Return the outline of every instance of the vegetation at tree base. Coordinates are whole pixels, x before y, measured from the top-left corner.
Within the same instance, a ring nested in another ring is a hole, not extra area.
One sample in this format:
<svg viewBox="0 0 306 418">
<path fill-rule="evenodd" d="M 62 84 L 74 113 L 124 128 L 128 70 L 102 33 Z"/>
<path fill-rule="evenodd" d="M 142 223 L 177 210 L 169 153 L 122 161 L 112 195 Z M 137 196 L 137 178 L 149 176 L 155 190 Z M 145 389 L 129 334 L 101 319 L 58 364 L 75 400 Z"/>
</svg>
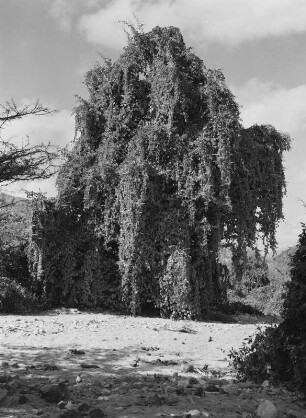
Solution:
<svg viewBox="0 0 306 418">
<path fill-rule="evenodd" d="M 279 326 L 269 327 L 263 332 L 258 333 L 253 342 L 249 341 L 250 345 L 246 345 L 240 350 L 231 352 L 231 356 L 234 364 L 238 370 L 239 374 L 245 378 L 261 381 L 269 379 L 275 382 L 286 382 L 289 386 L 302 391 L 306 394 L 306 324 L 305 320 L 306 314 L 306 225 L 303 223 L 298 246 L 291 260 L 291 280 L 287 285 L 287 291 L 284 296 L 283 317 L 283 321 Z"/>
<path fill-rule="evenodd" d="M 247 248 L 255 248 L 258 237 L 263 239 L 265 249 L 276 249 L 275 229 L 282 216 L 282 198 L 285 191 L 285 181 L 282 160 L 283 152 L 289 149 L 289 137 L 271 126 L 257 125 L 244 129 L 239 120 L 239 107 L 227 86 L 221 71 L 207 69 L 201 60 L 186 46 L 179 29 L 155 27 L 149 34 L 130 26 L 128 45 L 116 63 L 106 60 L 88 72 L 85 81 L 89 94 L 89 100 L 80 99 L 76 112 L 76 137 L 74 147 L 58 175 L 58 198 L 50 200 L 37 196 L 34 200 L 30 261 L 35 293 L 51 306 L 62 305 L 85 307 L 123 308 L 134 315 L 156 310 L 162 315 L 177 318 L 208 318 L 226 302 L 227 270 L 220 262 L 220 248 L 225 245 L 231 249 L 237 280 L 242 280 Z"/>
</svg>

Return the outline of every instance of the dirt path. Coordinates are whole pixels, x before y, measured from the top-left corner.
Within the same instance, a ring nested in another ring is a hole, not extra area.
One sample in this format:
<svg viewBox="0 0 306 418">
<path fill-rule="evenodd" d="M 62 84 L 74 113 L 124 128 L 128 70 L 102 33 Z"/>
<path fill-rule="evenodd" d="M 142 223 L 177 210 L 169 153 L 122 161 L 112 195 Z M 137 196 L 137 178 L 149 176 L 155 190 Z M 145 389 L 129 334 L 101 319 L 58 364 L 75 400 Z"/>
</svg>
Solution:
<svg viewBox="0 0 306 418">
<path fill-rule="evenodd" d="M 68 315 L 64 310 L 37 316 L 0 316 L 0 406 L 0 417 L 13 418 L 17 417 L 70 418 L 86 417 L 95 418 L 102 416 L 123 418 L 142 417 L 186 417 L 190 416 L 209 417 L 255 417 L 259 403 L 264 399 L 271 400 L 278 410 L 278 417 L 306 417 L 302 401 L 294 401 L 293 395 L 285 391 L 269 387 L 263 388 L 250 384 L 229 384 L 233 378 L 226 355 L 229 350 L 241 346 L 243 339 L 256 332 L 257 324 L 230 324 L 167 320 L 156 318 L 129 317 L 104 314 L 85 314 L 70 310 Z"/>
</svg>

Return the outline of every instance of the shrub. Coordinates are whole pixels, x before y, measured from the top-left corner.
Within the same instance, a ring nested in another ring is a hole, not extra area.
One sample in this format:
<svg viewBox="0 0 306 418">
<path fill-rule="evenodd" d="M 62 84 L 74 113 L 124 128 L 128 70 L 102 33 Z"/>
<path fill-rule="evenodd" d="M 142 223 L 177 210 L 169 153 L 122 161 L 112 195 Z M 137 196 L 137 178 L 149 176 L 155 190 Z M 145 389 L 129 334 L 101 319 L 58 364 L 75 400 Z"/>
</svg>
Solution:
<svg viewBox="0 0 306 418">
<path fill-rule="evenodd" d="M 236 368 L 239 378 L 246 379 L 250 379 L 256 382 L 261 382 L 268 379 L 272 379 L 275 383 L 282 379 L 281 370 L 276 373 L 276 368 L 279 369 L 279 362 L 282 349 L 277 336 L 278 330 L 276 326 L 271 326 L 264 329 L 258 328 L 258 332 L 254 339 L 250 336 L 240 349 L 237 350 L 231 349 L 229 356 L 234 367 Z"/>
<path fill-rule="evenodd" d="M 300 390 L 306 394 L 306 324 L 305 320 L 306 316 L 306 225 L 302 224 L 302 232 L 299 237 L 299 244 L 296 251 L 291 260 L 291 282 L 287 284 L 287 291 L 284 297 L 283 315 L 284 321 L 276 327 L 269 327 L 263 332 L 259 332 L 253 342 L 251 339 L 238 351 L 232 350 L 229 355 L 240 376 L 244 378 L 248 378 L 256 380 L 264 380 L 268 378 L 274 382 L 281 382 L 285 383 L 290 387 Z"/>
</svg>

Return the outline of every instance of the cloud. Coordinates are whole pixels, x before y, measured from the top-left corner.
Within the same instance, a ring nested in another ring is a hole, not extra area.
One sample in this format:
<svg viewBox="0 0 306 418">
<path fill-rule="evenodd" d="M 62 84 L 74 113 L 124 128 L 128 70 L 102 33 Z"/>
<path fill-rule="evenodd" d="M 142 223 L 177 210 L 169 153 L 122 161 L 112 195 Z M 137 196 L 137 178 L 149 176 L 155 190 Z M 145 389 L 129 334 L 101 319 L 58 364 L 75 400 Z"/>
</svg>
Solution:
<svg viewBox="0 0 306 418">
<path fill-rule="evenodd" d="M 233 87 L 234 94 L 237 95 L 238 103 L 242 105 L 241 116 L 245 126 L 251 125 L 255 123 L 270 124 L 275 125 L 277 129 L 287 132 L 293 135 L 302 131 L 306 131 L 306 85 L 302 85 L 289 89 L 270 82 L 261 82 L 256 79 L 251 79 L 241 87 L 237 88 Z"/>
<path fill-rule="evenodd" d="M 77 17 L 81 14 L 90 11 L 96 7 L 100 3 L 104 3 L 98 0 L 97 0 L 53 0 L 51 7 L 49 10 L 51 16 L 58 20 L 61 29 L 65 31 L 70 31 L 72 24 Z"/>
<path fill-rule="evenodd" d="M 270 82 L 262 82 L 257 79 L 251 79 L 242 86 L 238 88 L 232 87 L 238 103 L 242 105 L 241 112 L 242 123 L 247 127 L 253 124 L 273 124 L 278 130 L 289 133 L 292 138 L 292 148 L 290 152 L 285 154 L 285 172 L 287 183 L 287 196 L 284 200 L 284 208 L 285 222 L 281 224 L 278 231 L 277 238 L 281 248 L 296 244 L 297 237 L 301 230 L 300 221 L 306 221 L 306 210 L 302 204 L 302 200 L 306 201 L 306 165 L 305 161 L 306 149 L 306 85 L 302 85 L 288 89 Z"/>
<path fill-rule="evenodd" d="M 52 115 L 46 116 L 34 116 L 30 115 L 18 120 L 13 121 L 11 124 L 6 126 L 2 134 L 3 139 L 8 140 L 13 140 L 15 143 L 20 144 L 28 139 L 32 145 L 49 142 L 53 144 L 53 145 L 62 146 L 66 145 L 73 137 L 74 133 L 74 119 L 71 115 L 71 111 L 66 110 L 62 110 Z"/>
<path fill-rule="evenodd" d="M 218 42 L 232 46 L 248 41 L 274 36 L 279 36 L 306 31 L 306 2 L 302 0 L 185 0 L 112 0 L 93 13 L 83 15 L 80 19 L 79 26 L 80 30 L 84 32 L 89 42 L 99 44 L 106 47 L 121 48 L 125 43 L 126 38 L 121 26 L 115 23 L 119 20 L 131 20 L 134 13 L 145 26 L 146 31 L 157 25 L 162 26 L 176 25 L 181 29 L 186 40 L 194 46 L 201 46 L 213 42 Z"/>
<path fill-rule="evenodd" d="M 64 147 L 74 138 L 74 119 L 71 115 L 71 112 L 67 110 L 62 110 L 55 114 L 48 116 L 28 116 L 13 122 L 9 125 L 7 125 L 1 134 L 4 140 L 9 140 L 20 146 L 28 141 L 32 145 L 36 145 L 50 142 L 52 145 Z M 19 182 L 3 188 L 1 184 L 1 189 L 10 193 L 19 195 L 23 195 L 22 189 L 36 192 L 41 191 L 45 193 L 49 196 L 56 196 L 55 178 L 44 180 L 40 180 L 28 182 Z"/>
</svg>

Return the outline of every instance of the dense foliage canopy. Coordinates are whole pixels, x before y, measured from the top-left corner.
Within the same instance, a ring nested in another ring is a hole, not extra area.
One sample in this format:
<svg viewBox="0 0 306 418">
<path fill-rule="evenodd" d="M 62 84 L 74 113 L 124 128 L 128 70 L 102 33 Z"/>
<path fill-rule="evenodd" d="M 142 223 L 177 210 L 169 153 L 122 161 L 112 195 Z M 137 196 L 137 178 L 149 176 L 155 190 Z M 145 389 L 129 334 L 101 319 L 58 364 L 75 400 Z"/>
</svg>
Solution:
<svg viewBox="0 0 306 418">
<path fill-rule="evenodd" d="M 74 147 L 58 176 L 58 197 L 54 200 L 39 198 L 34 201 L 32 248 L 32 272 L 38 293 L 49 298 L 51 304 L 64 304 L 84 306 L 124 307 L 134 315 L 156 309 L 163 315 L 187 318 L 207 317 L 217 310 L 226 299 L 226 270 L 219 261 L 220 245 L 231 246 L 237 276 L 241 277 L 247 247 L 255 247 L 258 236 L 262 237 L 265 248 L 276 249 L 275 229 L 282 216 L 282 198 L 286 188 L 281 154 L 289 148 L 289 138 L 271 126 L 253 126 L 245 130 L 240 123 L 239 107 L 227 86 L 221 70 L 209 70 L 185 43 L 179 30 L 173 27 L 165 28 L 157 27 L 147 34 L 132 27 L 127 46 L 118 61 L 105 60 L 87 73 L 85 81 L 89 94 L 88 100 L 80 99 L 76 112 L 76 137 Z"/>
</svg>

